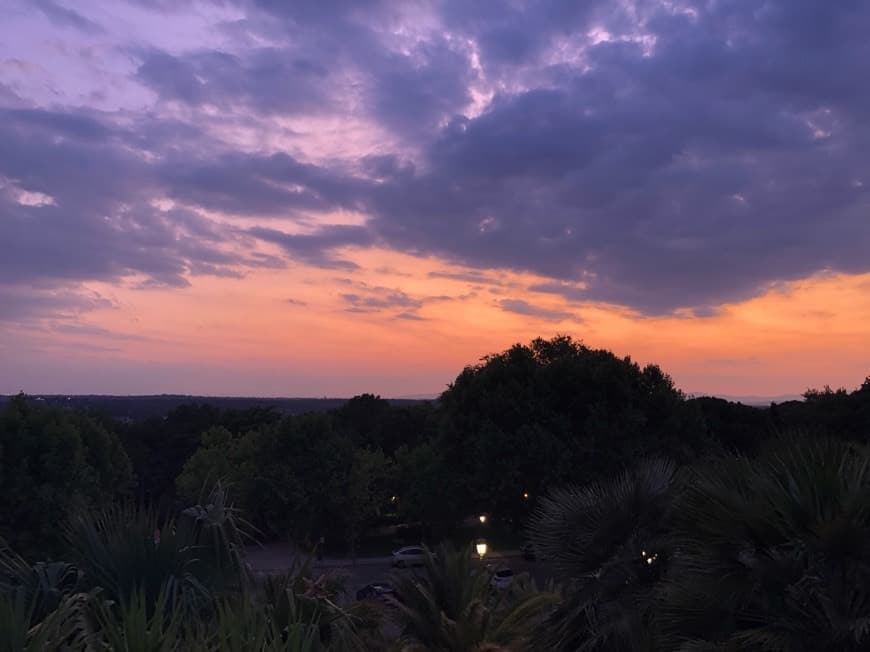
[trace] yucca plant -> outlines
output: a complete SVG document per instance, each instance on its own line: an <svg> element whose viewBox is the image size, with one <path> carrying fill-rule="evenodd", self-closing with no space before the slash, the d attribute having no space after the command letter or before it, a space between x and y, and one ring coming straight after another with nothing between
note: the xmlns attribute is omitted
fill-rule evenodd
<svg viewBox="0 0 870 652"><path fill-rule="evenodd" d="M671 551L668 544L670 509L676 468L670 461L656 460L644 462L609 482L556 490L540 500L528 526L529 536L538 556L551 562L564 585L565 598L536 633L536 649L631 652L652 649L650 620L657 588L666 571Z"/></svg>
<svg viewBox="0 0 870 652"><path fill-rule="evenodd" d="M662 648L676 650L818 651L845 652L870 649L870 453L867 448L840 441L798 435L777 441L755 459L729 458L690 472L674 508L674 544L676 548L672 575L656 612Z"/></svg>
<svg viewBox="0 0 870 652"><path fill-rule="evenodd" d="M398 600L395 605L397 620L402 629L401 649L405 651L460 652L481 652L523 649L527 644L537 622L557 598L553 593L538 593L530 584L518 578L516 588L509 592L497 592L491 586L491 573L473 563L469 550L457 550L442 544L434 555L427 550L424 568L420 574L394 574L392 580Z"/></svg>

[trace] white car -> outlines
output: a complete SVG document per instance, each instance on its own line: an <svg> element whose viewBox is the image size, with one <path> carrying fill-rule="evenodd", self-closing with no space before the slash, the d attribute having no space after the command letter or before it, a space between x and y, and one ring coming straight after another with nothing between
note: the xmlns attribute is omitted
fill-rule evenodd
<svg viewBox="0 0 870 652"><path fill-rule="evenodd" d="M392 565L400 568L414 566L421 566L425 564L426 552L421 546L406 546L392 553Z"/></svg>
<svg viewBox="0 0 870 652"><path fill-rule="evenodd" d="M501 589L507 588L512 582L514 578L514 571L508 568L503 568L496 571L493 575L491 582L491 584L494 588Z"/></svg>

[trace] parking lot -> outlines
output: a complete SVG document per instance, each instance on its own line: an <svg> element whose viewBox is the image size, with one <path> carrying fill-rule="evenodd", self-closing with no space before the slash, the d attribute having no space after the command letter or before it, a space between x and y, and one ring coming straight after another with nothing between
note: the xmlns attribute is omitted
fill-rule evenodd
<svg viewBox="0 0 870 652"><path fill-rule="evenodd" d="M337 573L348 577L348 587L351 595L355 595L357 590L370 583L387 581L392 573L402 574L419 572L419 569L410 568L400 569L391 566L392 557L368 557L356 559L356 563L348 559L327 558L320 560L313 560L312 566L316 571ZM266 544L248 550L247 557L253 571L259 575L279 574L287 571L299 554L288 544ZM548 565L542 562L524 560L518 553L513 552L501 553L495 552L486 557L484 563L492 564L493 570L504 567L511 568L516 574L527 572L532 576L540 589L552 575Z"/></svg>

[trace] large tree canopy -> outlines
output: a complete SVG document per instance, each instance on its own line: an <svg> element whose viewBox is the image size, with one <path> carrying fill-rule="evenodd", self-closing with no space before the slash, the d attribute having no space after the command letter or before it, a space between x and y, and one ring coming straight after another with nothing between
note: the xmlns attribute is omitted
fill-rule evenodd
<svg viewBox="0 0 870 652"><path fill-rule="evenodd" d="M594 479L614 473L629 459L641 456L663 456L682 461L697 454L706 439L698 410L689 407L669 376L654 364L642 368L628 357L620 358L608 351L589 348L565 335L548 340L536 339L527 346L518 344L499 354L487 356L479 365L466 367L441 398L444 422L444 448L450 468L460 471L470 487L474 508L513 516L522 513L526 493L533 497L545 488L571 481Z"/></svg>

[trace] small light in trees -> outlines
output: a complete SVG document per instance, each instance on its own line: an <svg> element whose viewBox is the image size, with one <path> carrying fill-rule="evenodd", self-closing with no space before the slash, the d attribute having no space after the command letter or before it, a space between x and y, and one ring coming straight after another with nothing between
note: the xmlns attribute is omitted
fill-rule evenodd
<svg viewBox="0 0 870 652"><path fill-rule="evenodd" d="M479 516L479 520L481 524L485 524L487 519L486 515L482 514Z"/></svg>
<svg viewBox="0 0 870 652"><path fill-rule="evenodd" d="M523 498L527 500L529 497L529 493L527 492L523 492Z"/></svg>
<svg viewBox="0 0 870 652"><path fill-rule="evenodd" d="M396 503L397 501L397 496L393 495L391 498L391 503Z"/></svg>

